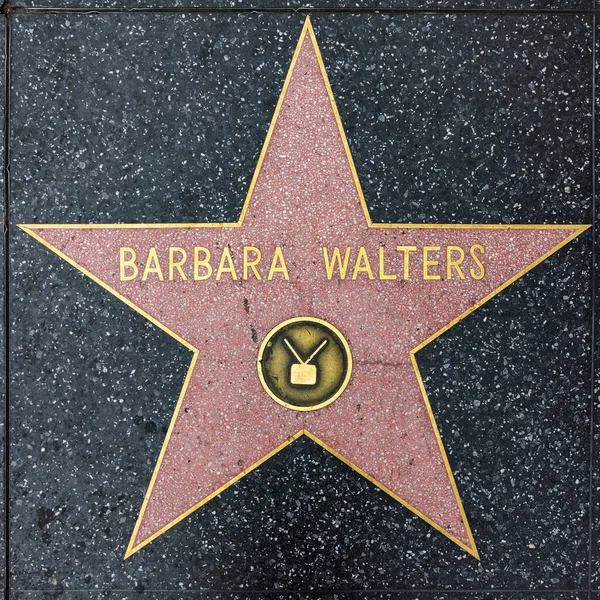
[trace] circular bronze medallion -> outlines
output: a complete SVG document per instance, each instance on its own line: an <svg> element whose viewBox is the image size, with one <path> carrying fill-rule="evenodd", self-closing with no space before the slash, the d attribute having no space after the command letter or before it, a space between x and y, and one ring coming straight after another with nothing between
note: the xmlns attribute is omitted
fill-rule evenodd
<svg viewBox="0 0 600 600"><path fill-rule="evenodd" d="M283 322L272 329L262 342L258 356L258 370L259 378L266 392L277 402L293 410L308 411L322 408L337 399L347 386L352 371L352 358L348 343L340 332L330 324L320 319L309 317L297 317Z"/></svg>

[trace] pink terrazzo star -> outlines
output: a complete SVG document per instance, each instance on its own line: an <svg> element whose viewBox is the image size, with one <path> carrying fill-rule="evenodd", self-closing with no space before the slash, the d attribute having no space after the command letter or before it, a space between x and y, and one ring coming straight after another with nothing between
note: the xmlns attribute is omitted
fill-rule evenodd
<svg viewBox="0 0 600 600"><path fill-rule="evenodd" d="M23 225L23 229L193 350L195 354L126 554L131 555L303 433L324 446L474 556L478 554L417 367L415 352L584 230L586 226L499 226L381 225L370 222L310 22L306 21L239 223L222 224L116 225ZM352 352L354 366L349 386L334 403L313 412L295 412L273 401L262 388L257 375L257 352L263 338L280 322L297 316L312 316L328 321L344 333ZM455 269L450 279L442 261L427 268L440 279L423 279L422 247L441 248L438 258L447 246L484 247L485 276L471 255L464 260L463 280ZM337 273L328 279L323 264L323 247L353 248L348 277L342 280ZM208 248L213 257L211 278L194 278L194 247ZM260 247L264 261L244 279L241 263L244 246ZM139 276L123 281L120 248L135 248ZM226 269L218 281L215 275L224 246L230 246L236 275ZM279 271L267 277L275 247L280 246L290 277ZM189 260L180 269L168 269L169 248L184 249ZM364 246L374 277L364 268L351 277L358 249ZM404 254L395 247L416 247L406 280ZM378 261L379 252L386 252L383 273ZM155 248L157 261L146 262L151 248ZM208 275L208 270L200 265L195 275ZM141 274L150 265L145 281ZM395 273L395 279L380 278Z"/></svg>

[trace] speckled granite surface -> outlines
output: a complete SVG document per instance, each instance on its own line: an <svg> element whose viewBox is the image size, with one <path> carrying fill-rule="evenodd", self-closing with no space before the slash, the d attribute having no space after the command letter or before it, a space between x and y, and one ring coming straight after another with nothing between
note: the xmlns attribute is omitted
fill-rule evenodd
<svg viewBox="0 0 600 600"><path fill-rule="evenodd" d="M284 593L263 594L254 592L250 593L191 592L160 592L152 591L151 596L160 600L186 600L190 598L201 600L250 600L258 598L267 598L275 600L303 600L307 598L315 598L319 600L358 600L362 598L368 598L374 600L454 600L458 597L467 600L520 600L524 598L536 600L589 600L589 593L565 592L538 592L525 594L521 592L513 593L491 592L475 592L445 593L425 591L381 593L350 592L322 593ZM145 591L140 588L138 592L71 592L42 596L38 593L32 592L17 592L13 598L20 600L29 600L42 597L46 598L63 597L72 600L111 600L115 599L130 600L144 595ZM591 600L596 600L596 595L592 594Z"/></svg>
<svg viewBox="0 0 600 600"><path fill-rule="evenodd" d="M249 600L259 598L267 598L277 600L303 600L308 597L320 600L357 600L363 598L368 598L374 600L454 600L458 597L467 600L519 600L523 598L538 600L544 600L549 598L553 600L589 600L589 593L565 592L536 592L532 594L491 592L462 592L458 595L451 593L444 593L424 591L381 593L350 592L322 593L311 594L301 593L275 593L266 595L259 593L179 592L158 592L152 591L152 597L161 600L185 600L191 598L202 600ZM57 596L77 600L83 599L103 600L139 598L146 591L141 589L137 592L72 592L62 593ZM42 597L31 592L17 592L14 598L21 600L29 600ZM53 598L57 595L51 596L47 593L46 598ZM592 594L592 600L596 600L596 596Z"/></svg>
<svg viewBox="0 0 600 600"><path fill-rule="evenodd" d="M2 375L0 377L0 392L2 399L6 398L6 340L6 318L5 308L6 292L4 283L1 287L0 296L2 303L2 324L0 328L2 339L0 346L2 350L2 358L0 358L0 367ZM0 542L5 549L6 545L5 533L6 529L5 525L6 521L4 495L5 497L5 482L3 476L0 485L0 493L2 493L2 500L0 503ZM2 124L0 127L0 133L4 138L4 102L6 89L5 84L5 78L3 74L0 78L0 100L2 104L0 111L0 120ZM0 417L0 442L2 443L3 453L2 464L4 468L4 455L6 424L6 411L2 409L2 414ZM0 270L4 282L6 281L5 272L5 261L6 257L5 246L6 241L5 239L0 252L0 259L1 263ZM5 203L4 182L4 169L0 175L0 185L2 188L1 196L4 214ZM0 552L4 563L0 566L0 577L2 577L2 586L4 589L5 563L4 559L5 553L4 549ZM0 47L4 45L5 35L4 28L0 34ZM3 408L7 402L3 399Z"/></svg>
<svg viewBox="0 0 600 600"><path fill-rule="evenodd" d="M595 410L592 461L592 494L593 498L591 523L593 540L592 549L591 587L597 591L594 600L600 599L600 548L598 548L598 540L600 540L600 424L597 410L600 406L600 366L597 361L600 350L600 295L598 274L600 267L600 257L597 250L600 237L598 226L599 213L596 209L595 256L596 270L594 297L595 305L595 326L594 335L595 344L594 348L595 368L593 386L594 406ZM598 21L596 18L596 79L600 70L599 53ZM596 137L596 162L598 165L600 146ZM600 106L596 94L596 116ZM596 169L596 189L598 189L598 169Z"/></svg>
<svg viewBox="0 0 600 600"><path fill-rule="evenodd" d="M10 583L14 598L135 598L249 598L360 598L436 598L586 598L600 588L598 538L590 539L591 232L585 233L418 354L418 360L482 558L479 563L309 439L298 440L125 563L122 556L189 363L190 352L13 226L23 222L170 222L235 220L239 211L304 17L297 14L205 14L15 15L12 19L10 322L11 326ZM332 13L312 18L373 219L386 221L583 223L592 221L592 74L594 30L591 15L388 15ZM592 502L600 502L597 479Z"/></svg>
<svg viewBox="0 0 600 600"><path fill-rule="evenodd" d="M126 7L135 8L158 7L191 7L205 9L235 9L299 10L312 9L329 11L338 9L357 10L373 12L380 10L411 10L415 9L452 10L498 10L540 11L557 10L566 11L589 10L593 8L594 0L420 0L280 0L172 0L168 3L154 0L19 0L15 6L58 7Z"/></svg>
<svg viewBox="0 0 600 600"><path fill-rule="evenodd" d="M0 299L2 302L2 324L0 328L2 339L0 346L2 350L2 356L0 359L0 367L2 375L0 377L0 392L2 399L6 398L6 379L5 375L6 369L6 328L5 309L4 304L6 299L5 294L5 285L2 284L0 294ZM6 546L5 531L4 491L5 492L4 477L0 482L0 492L3 498L0 502L0 543L4 547ZM0 96L2 107L0 110L0 135L4 136L4 110L5 86L5 80L4 76L0 76ZM5 427L6 423L5 418L6 413L2 409L0 419L0 441L4 450L5 442ZM6 256L4 242L0 251L0 259L1 263L0 272L5 282L5 260ZM1 197L4 211L4 169L0 175L0 185L2 189ZM5 573L5 560L0 568L0 576L3 580ZM0 48L4 43L4 29L0 34ZM0 555L4 558L4 550L2 550ZM1 463L4 467L4 455ZM2 405L5 406L5 400Z"/></svg>

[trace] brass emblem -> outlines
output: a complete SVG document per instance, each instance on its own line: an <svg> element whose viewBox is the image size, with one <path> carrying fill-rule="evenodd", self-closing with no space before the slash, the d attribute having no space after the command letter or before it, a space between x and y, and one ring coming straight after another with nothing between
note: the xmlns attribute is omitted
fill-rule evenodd
<svg viewBox="0 0 600 600"><path fill-rule="evenodd" d="M277 402L293 410L308 411L319 409L329 404L339 397L346 387L350 378L352 367L352 359L349 346L342 333L326 321L310 317L298 317L283 322L272 329L262 342L258 356L258 370L259 378L266 392Z"/></svg>

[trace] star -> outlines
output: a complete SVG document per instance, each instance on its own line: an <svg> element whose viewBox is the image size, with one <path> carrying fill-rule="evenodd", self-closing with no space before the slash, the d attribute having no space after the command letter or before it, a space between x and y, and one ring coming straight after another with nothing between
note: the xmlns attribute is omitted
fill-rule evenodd
<svg viewBox="0 0 600 600"><path fill-rule="evenodd" d="M419 350L585 230L586 225L468 225L372 223L311 24L307 17L238 221L231 223L157 224L27 224L19 227L192 350L193 357L125 555L131 556L301 435L310 437L475 557L479 555L415 358ZM345 389L332 401L315 410L296 410L270 397L256 372L259 350L279 324L298 318L312 318L332 325L347 342L353 366ZM287 338L285 342L296 356L307 385L314 385L316 369L306 368L323 346L301 354Z"/></svg>

